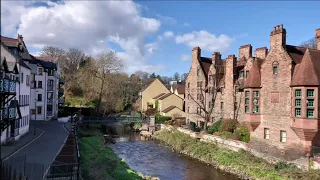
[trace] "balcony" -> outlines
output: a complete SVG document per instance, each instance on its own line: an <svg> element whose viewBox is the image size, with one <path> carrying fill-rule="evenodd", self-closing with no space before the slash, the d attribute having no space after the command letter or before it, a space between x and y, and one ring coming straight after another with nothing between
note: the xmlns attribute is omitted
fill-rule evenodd
<svg viewBox="0 0 320 180"><path fill-rule="evenodd" d="M59 94L64 94L64 89L63 88L59 88Z"/></svg>
<svg viewBox="0 0 320 180"><path fill-rule="evenodd" d="M12 80L6 79L0 79L0 93L15 95L16 93L16 82Z"/></svg>
<svg viewBox="0 0 320 180"><path fill-rule="evenodd" d="M63 98L59 98L58 100L58 104L64 104L65 99Z"/></svg>
<svg viewBox="0 0 320 180"><path fill-rule="evenodd" d="M16 117L16 107L8 107L0 109L0 118L1 122L3 120L14 120Z"/></svg>

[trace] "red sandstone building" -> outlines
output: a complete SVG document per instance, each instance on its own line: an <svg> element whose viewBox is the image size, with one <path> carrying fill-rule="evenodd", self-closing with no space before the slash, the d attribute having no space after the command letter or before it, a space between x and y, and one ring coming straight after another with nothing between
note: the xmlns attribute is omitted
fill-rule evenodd
<svg viewBox="0 0 320 180"><path fill-rule="evenodd" d="M192 64L186 82L185 96L187 121L191 121L196 122L199 126L204 119L203 113L199 107L203 103L207 109L214 106L213 112L210 116L212 122L218 119L236 119L248 126L251 132L251 140L252 146L264 152L282 155L310 152L312 146L316 146L320 147L320 119L319 106L320 94L319 90L320 84L320 29L316 29L317 49L310 49L286 44L286 30L282 24L274 28L270 35L270 51L265 47L257 48L252 57L252 45L247 45L239 47L239 56L230 55L225 59L221 59L221 54L216 52L209 58L201 57L201 50L198 46L192 49ZM211 97L216 94L216 98Z"/></svg>

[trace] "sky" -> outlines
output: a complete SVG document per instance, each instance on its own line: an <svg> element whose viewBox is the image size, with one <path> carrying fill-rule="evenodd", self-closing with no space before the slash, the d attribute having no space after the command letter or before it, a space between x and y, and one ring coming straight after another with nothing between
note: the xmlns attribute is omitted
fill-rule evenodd
<svg viewBox="0 0 320 180"><path fill-rule="evenodd" d="M39 55L43 46L52 45L66 49L71 48L77 48L93 56L101 52L115 51L125 65L125 71L130 74L138 70L159 74L163 76L173 76L174 72L188 73L191 63L191 53L193 47L198 46L202 49L202 56L210 58L213 52L220 52L224 58L231 54L238 55L238 48L242 45L251 44L254 49L265 46L269 48L270 33L274 26L283 24L287 31L287 44L298 45L305 41L315 37L315 30L320 27L319 10L320 2L314 1L285 1L281 2L275 1L181 1L69 1L7 1L1 0L1 35L16 38L18 33L22 35L30 53L34 55Z"/></svg>

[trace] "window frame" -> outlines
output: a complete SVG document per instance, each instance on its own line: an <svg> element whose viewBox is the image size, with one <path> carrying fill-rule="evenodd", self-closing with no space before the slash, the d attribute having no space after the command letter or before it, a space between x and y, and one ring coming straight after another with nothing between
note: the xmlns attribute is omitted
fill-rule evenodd
<svg viewBox="0 0 320 180"><path fill-rule="evenodd" d="M255 114L260 114L260 91L258 90L254 90L252 93L252 102L251 100L252 106L252 113ZM255 100L257 100L257 104L254 103Z"/></svg>
<svg viewBox="0 0 320 180"><path fill-rule="evenodd" d="M38 106L36 107L36 112L37 114L42 114L42 106ZM40 110L40 111L39 110ZM39 112L40 112L40 113Z"/></svg>
<svg viewBox="0 0 320 180"><path fill-rule="evenodd" d="M250 113L250 107L249 109L250 105L250 92L251 91L247 90L245 92L245 113Z"/></svg>
<svg viewBox="0 0 320 180"><path fill-rule="evenodd" d="M264 139L270 140L268 139L270 139L270 129L268 128L264 128Z"/></svg>
<svg viewBox="0 0 320 180"><path fill-rule="evenodd" d="M282 143L286 143L287 141L287 135L286 131L282 130L280 130L280 142ZM286 136L283 136L284 135Z"/></svg>

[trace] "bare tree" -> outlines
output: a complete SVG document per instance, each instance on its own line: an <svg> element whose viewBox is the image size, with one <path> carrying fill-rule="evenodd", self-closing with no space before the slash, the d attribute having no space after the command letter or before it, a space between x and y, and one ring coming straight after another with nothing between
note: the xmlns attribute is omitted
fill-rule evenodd
<svg viewBox="0 0 320 180"><path fill-rule="evenodd" d="M64 54L65 54L65 51L62 49L58 47L54 46L44 46L41 51L41 56L48 56L55 57L59 58L60 57Z"/></svg>
<svg viewBox="0 0 320 180"><path fill-rule="evenodd" d="M106 83L108 83L108 78L110 78L111 73L116 73L121 71L123 67L123 62L116 56L115 52L109 51L111 52L105 53L107 52L99 53L96 57L96 72L95 76L99 79L100 83L99 94L97 107L97 111L100 112L101 104L104 90L105 90Z"/></svg>
<svg viewBox="0 0 320 180"><path fill-rule="evenodd" d="M177 71L175 74L174 72L173 79L177 81L180 79L180 75Z"/></svg>
<svg viewBox="0 0 320 180"><path fill-rule="evenodd" d="M306 47L312 49L317 49L317 40L315 37L311 39L302 43L301 46Z"/></svg>

